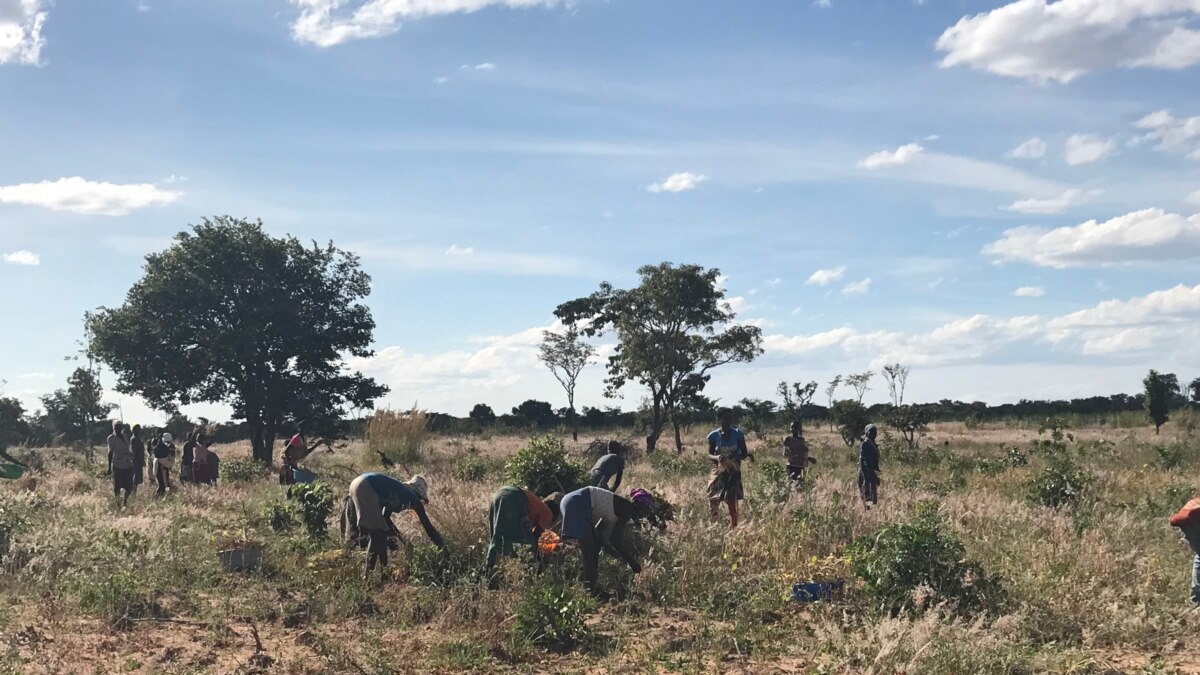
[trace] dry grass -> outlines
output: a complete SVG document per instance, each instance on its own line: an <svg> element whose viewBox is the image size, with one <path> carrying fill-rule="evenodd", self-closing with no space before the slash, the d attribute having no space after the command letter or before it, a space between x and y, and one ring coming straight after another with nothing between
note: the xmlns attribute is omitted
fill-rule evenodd
<svg viewBox="0 0 1200 675"><path fill-rule="evenodd" d="M428 432L428 414L415 405L407 411L377 410L368 425L367 438L367 446L369 453L365 456L369 465L381 461L383 456L397 464L414 464L420 460Z"/></svg>
<svg viewBox="0 0 1200 675"><path fill-rule="evenodd" d="M503 480L499 466L526 439L429 437L415 441L422 451L407 468L430 477L432 518L454 550L455 573L430 581L423 547L394 561L398 579L383 588L360 582L360 554L338 555L335 540L311 541L300 531L273 533L261 514L284 491L270 479L239 486L189 487L159 502L145 486L128 508L118 508L99 469L60 451L46 451L46 473L0 486L0 521L16 524L0 582L0 672L206 672L355 673L480 671L937 673L1200 672L1189 646L1200 618L1186 612L1190 555L1165 520L1196 487L1200 450L1189 434L1156 438L1145 429L1078 429L1086 467L1098 476L1091 498L1072 509L1053 510L1030 503L1026 484L1041 462L985 474L976 468L978 459L1002 457L1008 447L1030 448L1037 429L937 425L905 466L886 443L881 505L867 512L856 501L853 451L825 429L808 431L817 463L813 485L777 504L754 496L768 493L766 463L780 462L779 439L751 444L759 460L744 467L748 497L743 526L734 534L708 521L704 474L686 463L633 462L624 485L646 487L674 503L678 517L665 535L651 540L643 573L635 577L609 559L602 565L602 586L620 590L622 600L602 606L591 621L602 642L581 652L553 655L513 641L507 629L519 599L542 578L513 562L505 566L506 583L493 590L475 571L482 562L487 501ZM918 618L874 615L853 588L840 602L802 607L785 598L791 582L845 571L840 555L851 540L909 516L925 500L936 500L970 556L1001 578L1013 601L1002 616L965 622L933 611ZM372 439L336 453L317 452L305 462L341 494L378 442L374 421ZM231 536L263 541L267 566L248 576L222 573L215 556L218 541ZM460 482L450 468L472 445L490 468L483 482ZM1181 442L1184 460L1172 471L1157 466L1151 443ZM376 418L398 447L411 439L403 430L416 410ZM395 520L415 544L425 540L414 519L402 515ZM250 453L241 443L217 449L225 460ZM688 433L689 453L702 448L703 429ZM588 443L566 441L571 454L581 455ZM578 562L568 557L561 572L569 573ZM255 631L265 651L256 657Z"/></svg>

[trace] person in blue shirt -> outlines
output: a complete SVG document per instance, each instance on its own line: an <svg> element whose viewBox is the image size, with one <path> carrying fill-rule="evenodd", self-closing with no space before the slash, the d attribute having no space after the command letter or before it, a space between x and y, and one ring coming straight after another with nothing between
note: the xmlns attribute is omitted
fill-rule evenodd
<svg viewBox="0 0 1200 675"><path fill-rule="evenodd" d="M875 425L869 424L865 429L865 433L860 448L860 466L858 476L858 484L861 497L866 508L876 505L878 500L878 487L880 483L879 472L879 449L876 443L877 429Z"/></svg>
<svg viewBox="0 0 1200 675"><path fill-rule="evenodd" d="M730 529L736 528L738 521L738 501L744 499L744 494L741 475L741 462L747 458L754 460L753 455L748 452L743 432L733 425L733 412L728 408L720 408L717 414L720 427L708 435L709 457L714 464L707 491L710 507L711 518L715 521L719 515L719 505L724 502L728 507L730 518Z"/></svg>
<svg viewBox="0 0 1200 675"><path fill-rule="evenodd" d="M393 537L399 539L400 535L391 520L391 514L406 510L414 510L429 539L446 554L447 550L445 543L426 513L425 506L428 502L428 484L423 476L417 475L405 483L381 473L365 473L354 479L350 484L341 522L343 536L347 541L367 549L367 559L363 578L368 578L378 562L382 572L388 563L389 539Z"/></svg>

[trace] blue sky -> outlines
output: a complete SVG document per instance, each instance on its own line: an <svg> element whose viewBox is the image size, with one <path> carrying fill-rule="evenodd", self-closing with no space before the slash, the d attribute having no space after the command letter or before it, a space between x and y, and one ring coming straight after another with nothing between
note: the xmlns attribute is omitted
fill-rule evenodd
<svg viewBox="0 0 1200 675"><path fill-rule="evenodd" d="M504 410L530 396L562 403L557 384L535 360L536 341L558 302L590 292L601 280L633 284L638 265L668 260L720 267L739 319L762 325L768 351L758 363L718 371L710 392L726 400L771 396L779 379L821 379L898 360L912 365L911 397L1010 400L1136 390L1149 366L1199 376L1200 278L1200 0L854 2L649 0L333 0L63 2L0 0L0 309L10 321L0 340L0 374L5 392L29 402L64 383L85 309L119 304L146 254L207 214L258 217L271 231L330 241L359 252L374 281L377 357L353 364L393 386L387 403L462 413L479 400ZM603 404L599 364L586 373L580 397L584 404ZM135 398L113 395L131 417L153 418Z"/></svg>

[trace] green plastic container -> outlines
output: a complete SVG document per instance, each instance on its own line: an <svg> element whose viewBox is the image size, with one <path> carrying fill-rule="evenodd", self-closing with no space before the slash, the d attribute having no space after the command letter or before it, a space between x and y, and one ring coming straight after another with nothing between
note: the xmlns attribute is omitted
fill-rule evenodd
<svg viewBox="0 0 1200 675"><path fill-rule="evenodd" d="M19 478L25 473L26 469L17 465L7 464L0 464L0 479L7 479L14 480Z"/></svg>

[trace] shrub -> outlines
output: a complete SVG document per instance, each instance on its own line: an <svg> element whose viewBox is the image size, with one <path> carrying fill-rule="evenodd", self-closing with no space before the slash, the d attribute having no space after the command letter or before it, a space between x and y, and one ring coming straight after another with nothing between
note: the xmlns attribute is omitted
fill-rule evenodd
<svg viewBox="0 0 1200 675"><path fill-rule="evenodd" d="M1184 457L1184 447L1182 443L1174 443L1167 445L1157 445L1153 447L1157 464L1163 469L1169 471L1176 469L1181 465Z"/></svg>
<svg viewBox="0 0 1200 675"><path fill-rule="evenodd" d="M0 494L0 560L8 554L15 536L28 529L30 522L30 511L27 505L20 500L5 494ZM27 503L31 500L23 500Z"/></svg>
<svg viewBox="0 0 1200 675"><path fill-rule="evenodd" d="M676 476L698 476L707 474L711 470L712 462L703 456L687 455L671 452L656 452L649 455L649 460L652 467L658 472Z"/></svg>
<svg viewBox="0 0 1200 675"><path fill-rule="evenodd" d="M479 482L486 478L488 467L487 462L481 457L476 449L472 447L464 454L456 458L451 465L451 474L455 479L466 482Z"/></svg>
<svg viewBox="0 0 1200 675"><path fill-rule="evenodd" d="M782 463L765 461L757 465L757 476L751 483L751 498L753 503L776 504L786 502L789 496L790 486L786 467Z"/></svg>
<svg viewBox="0 0 1200 675"><path fill-rule="evenodd" d="M97 578L81 577L75 579L71 586L82 610L98 615L116 627L127 627L131 619L158 616L162 611L150 601L137 575L130 571L121 571L111 574L102 575Z"/></svg>
<svg viewBox="0 0 1200 675"><path fill-rule="evenodd" d="M425 440L427 435L429 418L426 412L417 408L415 404L412 408L406 411L377 410L368 425L367 439L368 463L379 464L383 456L393 462L401 464L415 463L421 459Z"/></svg>
<svg viewBox="0 0 1200 675"><path fill-rule="evenodd" d="M225 460L220 463L220 480L225 483L243 483L257 481L267 476L269 470L265 464L251 458L235 458L229 460Z"/></svg>
<svg viewBox="0 0 1200 675"><path fill-rule="evenodd" d="M590 642L594 636L586 621L596 608L595 602L579 587L541 577L545 581L533 583L527 587L516 607L512 632L513 638L551 650L565 652Z"/></svg>
<svg viewBox="0 0 1200 675"><path fill-rule="evenodd" d="M330 487L324 483L319 481L311 484L297 483L290 486L288 490L288 498L297 502L303 522L309 536L313 538L320 538L325 536L328 526L328 520L334 509L334 496Z"/></svg>
<svg viewBox="0 0 1200 675"><path fill-rule="evenodd" d="M865 427L871 421L866 408L856 400L847 399L835 402L831 412L834 421L837 426L846 445L851 446L863 435Z"/></svg>
<svg viewBox="0 0 1200 675"><path fill-rule="evenodd" d="M272 502L264 509L263 518L271 529L277 533L281 533L289 531L297 524L293 510L290 505L278 502Z"/></svg>
<svg viewBox="0 0 1200 675"><path fill-rule="evenodd" d="M556 491L568 492L583 486L585 482L585 469L570 459L567 454L562 440L551 436L536 436L531 438L527 445L516 452L506 465L507 478L515 485L527 487L536 494L543 495Z"/></svg>
<svg viewBox="0 0 1200 675"><path fill-rule="evenodd" d="M1030 480L1029 491L1031 501L1057 509L1077 503L1095 479L1091 473L1079 466L1067 443L1074 438L1065 432L1061 424L1051 422L1049 427L1044 427L1038 432L1043 435L1049 430L1049 438L1041 438L1035 444L1044 461L1044 468Z"/></svg>
<svg viewBox="0 0 1200 675"><path fill-rule="evenodd" d="M910 611L915 613L945 603L960 614L989 613L998 610L1004 602L1004 591L998 578L989 576L978 562L966 559L964 547L956 535L946 530L946 524L933 503L925 502L918 506L915 517L908 522L887 524L878 533L858 537L848 549L855 575L865 581L867 594L876 610L891 615Z"/></svg>

